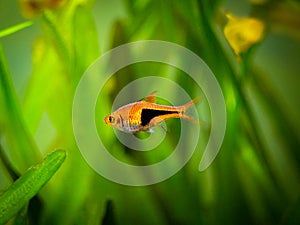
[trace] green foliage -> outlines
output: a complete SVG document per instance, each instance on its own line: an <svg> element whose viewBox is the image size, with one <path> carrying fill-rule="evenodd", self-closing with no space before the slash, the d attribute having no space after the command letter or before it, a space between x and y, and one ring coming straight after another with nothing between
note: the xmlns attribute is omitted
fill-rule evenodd
<svg viewBox="0 0 300 225"><path fill-rule="evenodd" d="M34 163L37 158L38 160L39 154L37 148L32 138L29 134L22 115L21 116L20 108L15 91L14 92L13 86L10 75L8 70L3 51L2 46L0 46L0 76L1 81L0 85L1 87L0 95L2 114L2 120L1 118L0 123L2 126L1 133L5 132L7 139L8 145L11 145L11 148L15 150L11 152L15 157L18 162L15 166L20 167L17 169L23 170ZM19 149L23 149L23 151L19 151Z"/></svg>
<svg viewBox="0 0 300 225"><path fill-rule="evenodd" d="M239 3L229 0L224 2L203 0L173 1L129 0L108 2L83 0L63 1L61 5L51 6L51 1L29 14L36 16L31 20L12 27L15 22L10 22L10 26L5 26L0 13L0 27L9 27L0 32L0 159L0 190L8 189L0 197L0 225L16 214L15 223L28 220L33 224L55 224L59 225L78 224L296 224L299 217L300 181L300 128L298 95L300 46L299 25L299 4L295 1L243 1ZM82 75L91 63L107 50L127 42L154 39L174 42L190 49L202 58L212 70L221 86L225 97L228 119L225 139L220 152L213 164L204 172L198 172L198 167L210 130L210 108L200 88L180 70L166 65L148 62L131 65L119 71L111 77L102 90L96 106L95 118L99 135L110 153L119 160L134 165L145 165L161 161L171 154L180 137L180 123L176 120L167 121L168 132L163 142L154 150L147 152L138 152L123 146L116 138L112 129L104 124L103 117L110 113L112 103L119 91L131 81L146 76L161 76L175 81L193 97L204 97L197 107L201 120L208 125L203 127L195 154L185 167L167 181L144 187L127 187L109 181L95 173L87 164L80 153L75 140L72 127L72 107L75 90ZM226 19L222 7L239 16L249 16L259 18L266 26L265 38L240 55L239 61L222 33ZM56 175L40 190L43 185L49 180L64 160L65 153L60 150L49 154L43 162L25 172L28 167L41 161L41 156L55 148L66 149L68 157ZM22 50L22 43L33 48L30 61ZM167 89L160 84L156 84L156 90ZM28 80L20 82L25 75L30 72ZM30 70L25 69L26 59L30 64ZM23 174L15 183L11 184L19 174ZM31 41L27 32L34 36ZM132 90L133 96L139 90ZM114 170L110 165L106 165L108 169ZM159 103L167 103L158 98ZM170 95L177 94L170 90ZM127 58L131 57L128 51Z"/></svg>
<svg viewBox="0 0 300 225"><path fill-rule="evenodd" d="M0 32L0 38L1 38L14 33L27 27L31 26L34 23L31 21L27 21L25 22L12 27L6 28L8 29L2 30Z"/></svg>
<svg viewBox="0 0 300 225"><path fill-rule="evenodd" d="M0 196L0 224L4 224L6 222L22 209L29 200L38 193L38 192L49 180L55 173L61 165L65 159L66 153L62 150L56 150L45 157L45 159L39 164L29 169L4 192Z"/></svg>

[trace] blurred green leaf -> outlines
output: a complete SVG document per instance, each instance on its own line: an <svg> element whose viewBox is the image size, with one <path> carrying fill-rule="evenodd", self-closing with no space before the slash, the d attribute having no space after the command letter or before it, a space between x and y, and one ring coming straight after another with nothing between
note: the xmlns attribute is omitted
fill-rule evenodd
<svg viewBox="0 0 300 225"><path fill-rule="evenodd" d="M0 102L1 106L0 107L1 113L0 122L3 126L0 128L0 132L5 134L7 144L11 150L11 157L17 162L16 166L18 171L23 171L30 165L34 164L40 158L40 154L30 133L29 132L24 120L19 104L19 102L12 84L11 76L9 72L3 50L0 44Z"/></svg>
<svg viewBox="0 0 300 225"><path fill-rule="evenodd" d="M74 215L78 216L78 220L85 221L88 215L79 215L78 212L83 206L88 192L90 181L93 176L90 169L85 163L77 147L73 136L72 125L72 103L77 84L86 69L99 55L99 49L95 24L91 12L89 4L83 4L77 1L73 1L63 7L63 11L47 11L41 18L42 26L45 33L35 41L33 55L33 68L24 100L24 112L27 123L32 133L43 131L46 127L40 129L41 121L44 113L48 117L55 134L47 148L40 151L47 151L57 145L65 149L69 149L68 154L68 161L64 164L64 169L56 178L56 182L49 186L46 193L41 192L41 197L47 206L47 210L43 214L40 223L45 224L68 224L75 220ZM66 201L61 201L62 197ZM73 170L76 166L76 172Z"/></svg>
<svg viewBox="0 0 300 225"><path fill-rule="evenodd" d="M7 36L21 30L30 26L33 24L33 21L27 21L16 25L0 31L0 38Z"/></svg>
<svg viewBox="0 0 300 225"><path fill-rule="evenodd" d="M40 189L46 184L55 173L61 165L65 159L66 155L65 151L61 150L56 150L46 156L44 160L39 164L31 168L27 171L15 182L0 196L0 224L4 224L18 212L33 196L37 194Z"/></svg>

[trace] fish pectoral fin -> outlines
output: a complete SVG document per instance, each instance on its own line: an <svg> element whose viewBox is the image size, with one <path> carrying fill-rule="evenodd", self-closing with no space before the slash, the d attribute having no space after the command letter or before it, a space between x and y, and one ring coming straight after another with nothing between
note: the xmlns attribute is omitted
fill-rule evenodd
<svg viewBox="0 0 300 225"><path fill-rule="evenodd" d="M164 132L164 133L168 133L168 131L166 125L167 124L161 124L160 126Z"/></svg>

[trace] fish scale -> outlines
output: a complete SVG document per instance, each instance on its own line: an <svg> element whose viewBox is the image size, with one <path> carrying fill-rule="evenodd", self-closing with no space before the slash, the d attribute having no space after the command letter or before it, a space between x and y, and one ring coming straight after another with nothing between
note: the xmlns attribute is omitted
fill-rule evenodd
<svg viewBox="0 0 300 225"><path fill-rule="evenodd" d="M130 125L134 125L136 126L141 124L141 116L142 108L140 104L135 104L135 106L134 104L129 112L129 123Z"/></svg>

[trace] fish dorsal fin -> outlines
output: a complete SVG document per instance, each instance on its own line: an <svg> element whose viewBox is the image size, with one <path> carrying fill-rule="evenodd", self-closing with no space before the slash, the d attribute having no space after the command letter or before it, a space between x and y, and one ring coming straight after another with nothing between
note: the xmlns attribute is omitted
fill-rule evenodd
<svg viewBox="0 0 300 225"><path fill-rule="evenodd" d="M145 101L151 103L155 103L156 99L156 95L157 91L155 91L153 92L143 99L143 101Z"/></svg>

